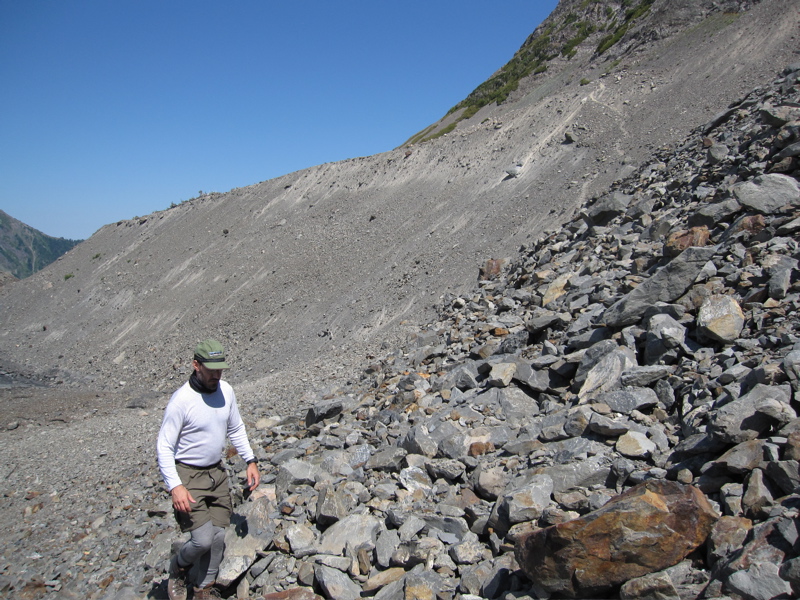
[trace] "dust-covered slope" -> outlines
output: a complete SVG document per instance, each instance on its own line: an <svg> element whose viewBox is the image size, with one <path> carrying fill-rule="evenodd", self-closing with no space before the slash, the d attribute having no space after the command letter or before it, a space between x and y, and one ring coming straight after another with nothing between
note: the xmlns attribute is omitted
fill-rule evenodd
<svg viewBox="0 0 800 600"><path fill-rule="evenodd" d="M610 49L598 56L597 44L607 32L597 30L574 48L574 54L550 56L547 71L521 79L502 104L486 104L447 135L378 155L318 166L222 194L206 195L139 219L107 225L44 271L0 290L0 363L74 382L164 390L173 388L193 344L209 334L229 344L236 367L233 383L248 381L258 393L294 396L311 381L334 385L371 351L403 334L403 324L424 322L441 294L473 288L480 264L487 258L514 253L519 245L549 227L566 221L586 197L603 194L609 184L648 157L653 149L673 142L797 58L798 8L791 0L717 4L728 10L712 10L712 2L655 1ZM542 26L560 26L586 2L562 2ZM624 11L621 3L594 3Z"/></svg>

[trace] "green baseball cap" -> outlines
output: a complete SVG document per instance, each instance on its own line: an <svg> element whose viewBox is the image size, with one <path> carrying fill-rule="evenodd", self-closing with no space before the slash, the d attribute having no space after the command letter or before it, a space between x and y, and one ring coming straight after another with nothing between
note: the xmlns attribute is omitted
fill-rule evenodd
<svg viewBox="0 0 800 600"><path fill-rule="evenodd" d="M229 369L230 367L226 361L225 351L220 342L212 339L208 339L199 343L196 347L194 353L194 359L202 363L209 369Z"/></svg>

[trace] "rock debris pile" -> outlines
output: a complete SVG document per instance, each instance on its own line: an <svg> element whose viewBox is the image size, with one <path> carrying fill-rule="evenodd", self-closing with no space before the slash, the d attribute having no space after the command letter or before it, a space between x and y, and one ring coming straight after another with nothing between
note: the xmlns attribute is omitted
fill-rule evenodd
<svg viewBox="0 0 800 600"><path fill-rule="evenodd" d="M680 148L658 150L652 162L585 207L576 219L521 249L518 257L487 261L471 297L444 297L439 319L419 331L404 348L373 358L360 379L293 417L262 416L249 430L266 479L249 499L235 487L238 503L219 580L228 597L249 598L491 598L791 598L800 595L800 318L800 245L800 66L788 67L772 85L756 89L688 138ZM174 532L170 524L168 500L162 496L139 543L137 582L118 580L101 593L87 586L84 597L122 600L161 593Z"/></svg>
<svg viewBox="0 0 800 600"><path fill-rule="evenodd" d="M241 538L231 530L222 581L260 596L302 586L327 598L452 598L521 596L711 598L788 598L800 592L798 537L800 422L796 412L800 370L799 272L800 186L797 179L800 150L799 65L793 66L769 89L756 90L691 137L679 150L662 150L651 164L584 209L579 218L523 249L519 258L488 261L472 297L446 297L439 321L422 330L407 348L375 360L350 392L321 401L301 419L262 421L262 454L269 480L261 497L240 506L250 534Z"/></svg>

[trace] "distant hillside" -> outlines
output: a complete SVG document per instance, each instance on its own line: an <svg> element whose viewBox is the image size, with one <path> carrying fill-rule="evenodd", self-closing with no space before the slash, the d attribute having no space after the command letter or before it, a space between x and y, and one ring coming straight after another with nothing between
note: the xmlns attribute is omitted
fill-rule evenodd
<svg viewBox="0 0 800 600"><path fill-rule="evenodd" d="M0 210L0 271L6 271L20 279L24 278L42 269L67 252L82 241L51 237L17 220Z"/></svg>

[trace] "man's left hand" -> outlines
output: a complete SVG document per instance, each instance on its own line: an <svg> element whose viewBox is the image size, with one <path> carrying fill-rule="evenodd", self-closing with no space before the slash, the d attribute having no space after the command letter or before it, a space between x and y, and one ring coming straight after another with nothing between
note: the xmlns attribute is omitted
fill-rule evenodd
<svg viewBox="0 0 800 600"><path fill-rule="evenodd" d="M257 463L254 462L247 465L246 475L248 488L251 492L257 488L260 482L260 475Z"/></svg>

